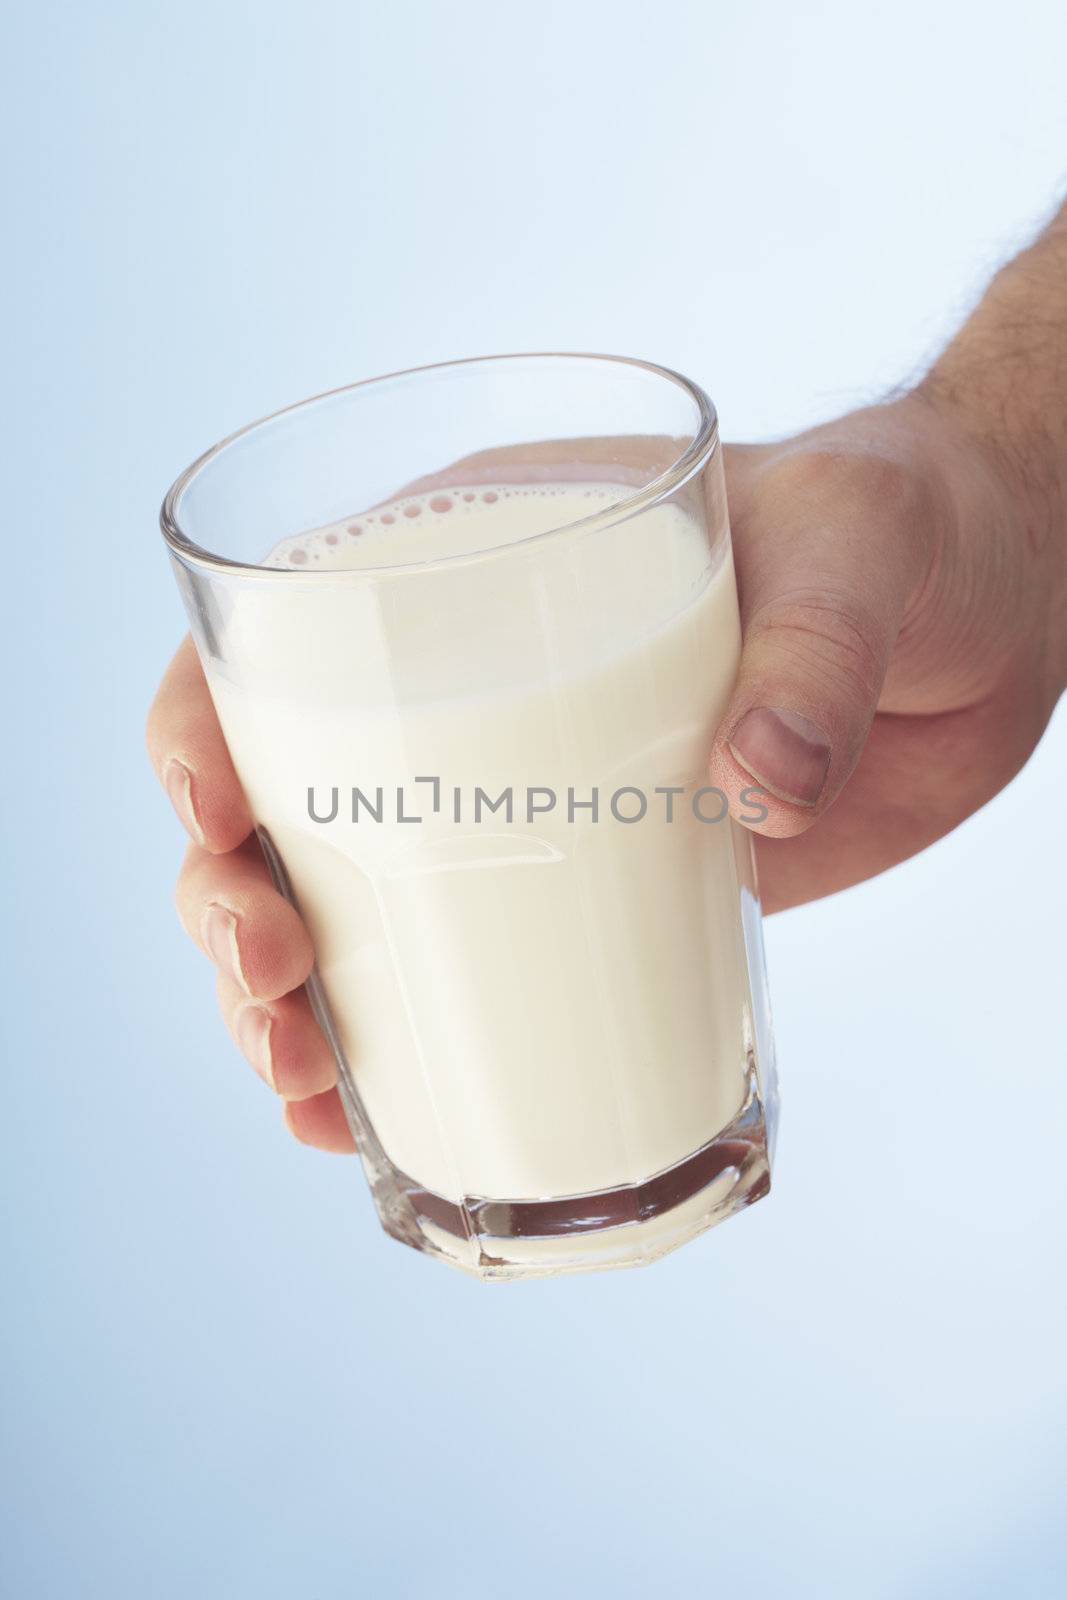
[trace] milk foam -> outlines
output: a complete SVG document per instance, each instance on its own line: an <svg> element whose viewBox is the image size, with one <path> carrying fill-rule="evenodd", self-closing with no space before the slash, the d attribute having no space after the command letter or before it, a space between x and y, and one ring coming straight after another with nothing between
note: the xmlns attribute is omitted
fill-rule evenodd
<svg viewBox="0 0 1067 1600"><path fill-rule="evenodd" d="M269 555L263 565L308 571L338 570L439 560L512 544L597 513L617 502L623 492L618 484L557 485L553 484L515 485L500 483L453 489L437 489L405 497L344 522L283 541Z"/></svg>

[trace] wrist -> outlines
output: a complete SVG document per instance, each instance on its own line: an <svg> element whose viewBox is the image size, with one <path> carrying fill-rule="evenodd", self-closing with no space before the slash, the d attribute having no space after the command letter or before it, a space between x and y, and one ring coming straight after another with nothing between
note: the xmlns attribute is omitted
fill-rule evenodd
<svg viewBox="0 0 1067 1600"><path fill-rule="evenodd" d="M929 447L953 507L953 519L960 539L990 540L1003 554L1005 585L1017 584L1028 599L1026 609L1048 712L1067 687L1067 484L1064 480L1063 457L1053 433L1035 425L1025 427L1002 398L997 399L979 383L966 383L948 359L951 350L901 403L914 408L930 438Z"/></svg>
<svg viewBox="0 0 1067 1600"><path fill-rule="evenodd" d="M1010 382L1001 387L983 383L975 369L953 358L952 347L916 387L912 394L934 412L965 454L969 452L976 471L979 463L997 485L1012 522L1029 549L1036 551L1058 544L1061 552L1067 542L1067 458L1054 429L1045 426L1040 416L1026 413L1013 402Z"/></svg>

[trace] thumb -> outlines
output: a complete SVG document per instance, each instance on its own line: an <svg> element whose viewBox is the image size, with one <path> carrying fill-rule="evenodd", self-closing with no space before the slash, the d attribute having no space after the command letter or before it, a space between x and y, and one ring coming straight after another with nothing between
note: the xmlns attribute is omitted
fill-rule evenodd
<svg viewBox="0 0 1067 1600"><path fill-rule="evenodd" d="M753 477L747 457L734 534L744 645L735 691L715 739L710 762L711 782L729 797L733 814L759 834L785 838L805 831L836 798L855 767L868 734L906 606L921 574L922 528L908 474L893 462L824 453L786 455ZM762 789L766 819L752 821L752 787Z"/></svg>

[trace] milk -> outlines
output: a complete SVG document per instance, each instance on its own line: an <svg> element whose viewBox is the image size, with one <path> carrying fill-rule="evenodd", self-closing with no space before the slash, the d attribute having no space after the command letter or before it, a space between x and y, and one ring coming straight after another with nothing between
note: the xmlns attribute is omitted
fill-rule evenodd
<svg viewBox="0 0 1067 1600"><path fill-rule="evenodd" d="M639 1183L705 1146L739 1113L751 1086L753 1011L739 901L755 906L749 840L702 789L709 745L735 679L741 639L728 542L681 505L658 505L600 535L545 532L594 519L621 496L618 484L479 485L417 495L284 541L264 558L274 572L235 591L211 625L220 648L205 664L219 718L254 814L281 855L315 945L318 972L355 1086L387 1158L412 1182L459 1205L465 1198L528 1199L574 1195ZM513 815L481 805L511 789Z"/></svg>

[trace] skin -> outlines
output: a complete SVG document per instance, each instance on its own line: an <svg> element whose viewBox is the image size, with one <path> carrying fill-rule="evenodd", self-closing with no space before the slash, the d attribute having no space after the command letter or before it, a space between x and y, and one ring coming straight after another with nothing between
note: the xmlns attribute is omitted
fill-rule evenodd
<svg viewBox="0 0 1067 1600"><path fill-rule="evenodd" d="M767 794L768 819L755 828L763 906L772 913L864 880L915 854L962 822L1010 781L1032 753L1067 680L1067 206L1037 241L997 276L976 312L927 377L908 394L772 445L730 445L724 454L744 636L742 664L733 699L709 753L709 782L727 792L741 821L748 815L740 792L757 782ZM219 1005L234 1039L283 1100L286 1122L297 1139L327 1151L354 1149L337 1094L335 1064L301 987L313 964L311 941L297 914L271 885L191 640L186 637L165 675L148 718L149 755L191 839L178 882L177 909L185 930L216 966Z"/></svg>

